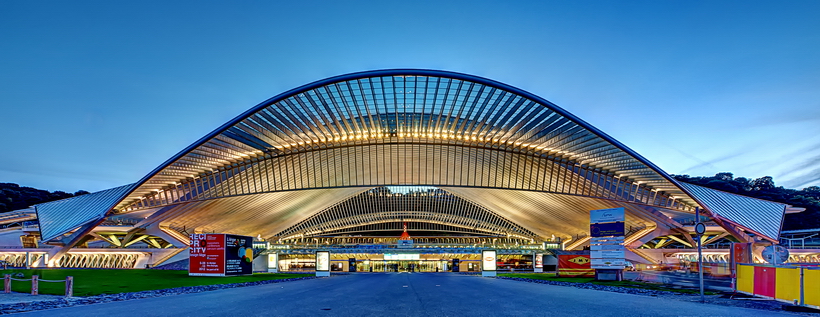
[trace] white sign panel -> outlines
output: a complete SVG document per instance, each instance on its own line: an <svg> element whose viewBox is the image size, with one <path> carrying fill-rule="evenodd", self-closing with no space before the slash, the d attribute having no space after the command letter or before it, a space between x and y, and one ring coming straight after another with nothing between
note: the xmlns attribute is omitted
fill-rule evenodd
<svg viewBox="0 0 820 317"><path fill-rule="evenodd" d="M484 250L486 251L482 251L482 270L485 271L496 271L496 263L497 255L495 250Z"/></svg>
<svg viewBox="0 0 820 317"><path fill-rule="evenodd" d="M621 236L617 236L615 237L594 237L590 239L590 243L620 243L624 242L625 238L625 237Z"/></svg>
<svg viewBox="0 0 820 317"><path fill-rule="evenodd" d="M603 244L599 245L590 245L590 250L594 251L611 250L623 250L625 246L618 244Z"/></svg>
<svg viewBox="0 0 820 317"><path fill-rule="evenodd" d="M543 268L543 254L537 254L539 253L535 254L535 268Z"/></svg>
<svg viewBox="0 0 820 317"><path fill-rule="evenodd" d="M316 254L316 271L329 271L330 269L330 252L328 251L317 251Z"/></svg>
<svg viewBox="0 0 820 317"><path fill-rule="evenodd" d="M591 259L591 268L596 269L623 269L625 266L625 260L601 259Z"/></svg>
<svg viewBox="0 0 820 317"><path fill-rule="evenodd" d="M621 250L607 250L603 251L590 251L590 259L602 259L623 260L625 257L625 251Z"/></svg>
<svg viewBox="0 0 820 317"><path fill-rule="evenodd" d="M620 208L615 208L595 210L590 210L590 223L597 223L620 222L624 222L625 218L624 207L618 207Z"/></svg>
<svg viewBox="0 0 820 317"><path fill-rule="evenodd" d="M391 254L385 253L384 256L384 260L420 260L420 254Z"/></svg>

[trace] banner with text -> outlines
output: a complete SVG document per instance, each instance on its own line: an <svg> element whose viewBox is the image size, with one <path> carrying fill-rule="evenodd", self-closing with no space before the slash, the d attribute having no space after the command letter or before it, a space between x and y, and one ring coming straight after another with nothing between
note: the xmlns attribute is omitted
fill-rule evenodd
<svg viewBox="0 0 820 317"><path fill-rule="evenodd" d="M252 274L253 247L253 238L245 236L232 235L226 234L190 234L189 263L189 276L224 276Z"/></svg>

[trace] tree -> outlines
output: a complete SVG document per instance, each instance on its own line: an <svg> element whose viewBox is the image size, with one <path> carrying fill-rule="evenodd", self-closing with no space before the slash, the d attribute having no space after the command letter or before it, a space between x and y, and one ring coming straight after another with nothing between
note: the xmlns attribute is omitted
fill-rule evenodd
<svg viewBox="0 0 820 317"><path fill-rule="evenodd" d="M820 228L820 187L816 186L807 187L801 190L783 188L775 186L775 182L771 176L766 176L752 180L744 177L733 177L733 173L721 172L712 177L694 177L687 175L673 175L677 180L718 190L786 204L807 209L804 212L786 215L783 229L787 230Z"/></svg>
<svg viewBox="0 0 820 317"><path fill-rule="evenodd" d="M759 191L769 190L775 188L775 184L772 177L770 176L765 176L754 180L751 184L752 188L752 190Z"/></svg>
<svg viewBox="0 0 820 317"><path fill-rule="evenodd" d="M0 183L0 213L5 212L28 208L33 205L51 201L73 197L80 193L89 193L86 191L78 191L74 194L61 191L51 192L34 188L21 186L13 183Z"/></svg>

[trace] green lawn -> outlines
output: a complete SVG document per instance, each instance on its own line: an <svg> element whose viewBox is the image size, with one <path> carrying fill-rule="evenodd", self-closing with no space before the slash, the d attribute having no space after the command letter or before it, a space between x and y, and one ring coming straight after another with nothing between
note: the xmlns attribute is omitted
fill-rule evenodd
<svg viewBox="0 0 820 317"><path fill-rule="evenodd" d="M87 296L172 288L179 287L237 283L311 276L307 274L259 273L249 276L215 277L189 277L187 271L135 269L131 270L97 269L53 269L31 270L0 270L0 275L13 274L20 272L30 279L32 275L38 275L41 280L65 280L66 276L74 276L74 296ZM64 283L57 283L39 282L40 294L64 295ZM31 282L12 281L12 291L30 293Z"/></svg>
<svg viewBox="0 0 820 317"><path fill-rule="evenodd" d="M629 281L597 281L592 277L557 277L553 274L545 273L503 273L497 275L505 277L534 279L576 283L589 283L599 285L635 288L683 293L692 294L699 293L699 290L695 289L688 289L672 288L662 284L649 283ZM709 291L705 291L705 295L712 295L717 293Z"/></svg>

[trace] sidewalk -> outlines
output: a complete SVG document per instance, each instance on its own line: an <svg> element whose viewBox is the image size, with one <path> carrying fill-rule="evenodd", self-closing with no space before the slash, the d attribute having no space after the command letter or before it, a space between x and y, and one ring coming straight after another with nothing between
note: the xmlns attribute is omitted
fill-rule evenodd
<svg viewBox="0 0 820 317"><path fill-rule="evenodd" d="M33 295L25 293L17 293L13 292L9 294L4 293L0 292L0 305L26 303L42 301L46 301L65 298L64 296L54 295Z"/></svg>

